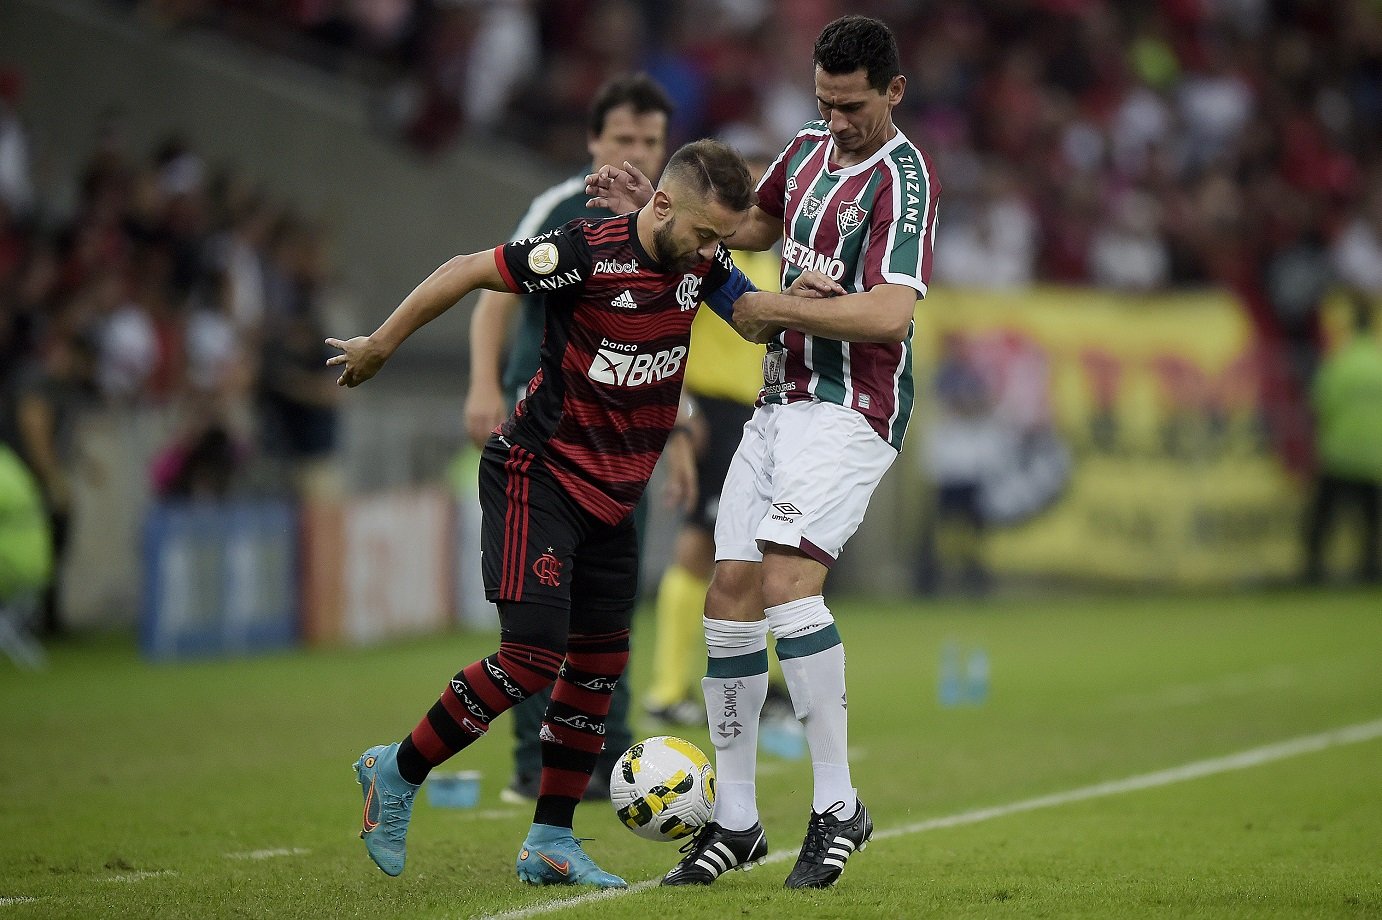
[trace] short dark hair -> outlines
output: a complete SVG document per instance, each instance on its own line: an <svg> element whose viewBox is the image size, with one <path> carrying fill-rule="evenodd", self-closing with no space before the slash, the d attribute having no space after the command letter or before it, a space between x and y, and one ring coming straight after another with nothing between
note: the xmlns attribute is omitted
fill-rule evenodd
<svg viewBox="0 0 1382 920"><path fill-rule="evenodd" d="M849 74L861 68L866 70L870 87L879 92L885 92L893 78L901 73L899 51L894 35L886 24L879 20L859 15L848 15L837 19L825 26L816 40L813 57L814 63L831 75Z"/></svg>
<svg viewBox="0 0 1382 920"><path fill-rule="evenodd" d="M713 139L702 139L684 145L672 155L664 171L664 177L673 177L698 194L717 198L723 205L735 211L746 211L756 203L753 183L748 169L741 155L727 144Z"/></svg>
<svg viewBox="0 0 1382 920"><path fill-rule="evenodd" d="M670 118L676 108L663 87L646 74L641 72L611 79L598 90L590 108L589 130L594 137L602 134L608 113L613 109L626 105L630 106L636 115L661 112Z"/></svg>

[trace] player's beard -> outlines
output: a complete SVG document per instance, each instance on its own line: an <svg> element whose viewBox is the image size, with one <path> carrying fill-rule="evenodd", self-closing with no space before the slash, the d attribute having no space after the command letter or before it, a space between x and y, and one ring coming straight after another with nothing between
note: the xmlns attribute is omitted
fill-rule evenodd
<svg viewBox="0 0 1382 920"><path fill-rule="evenodd" d="M653 230L653 241L657 260L668 274L691 271L700 263L701 258L695 249L680 255L676 254L673 234L675 218L671 218L667 224Z"/></svg>

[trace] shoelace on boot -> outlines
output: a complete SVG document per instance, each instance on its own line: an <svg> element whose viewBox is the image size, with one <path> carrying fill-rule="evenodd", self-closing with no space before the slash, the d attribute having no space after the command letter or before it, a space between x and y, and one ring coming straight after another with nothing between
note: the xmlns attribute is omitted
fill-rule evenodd
<svg viewBox="0 0 1382 920"><path fill-rule="evenodd" d="M398 793L380 789L381 811L384 818L381 829L385 837L391 841L401 843L406 837L407 818L412 801L415 795L415 790Z"/></svg>
<svg viewBox="0 0 1382 920"><path fill-rule="evenodd" d="M699 830L684 844L679 848L679 852L686 854L696 851L711 834L711 825L708 823Z"/></svg>
<svg viewBox="0 0 1382 920"><path fill-rule="evenodd" d="M821 814L813 813L808 824L808 828L801 852L801 858L815 862L821 861L827 848L828 840L830 834L824 821L827 816L833 816L844 808L844 801L838 801Z"/></svg>

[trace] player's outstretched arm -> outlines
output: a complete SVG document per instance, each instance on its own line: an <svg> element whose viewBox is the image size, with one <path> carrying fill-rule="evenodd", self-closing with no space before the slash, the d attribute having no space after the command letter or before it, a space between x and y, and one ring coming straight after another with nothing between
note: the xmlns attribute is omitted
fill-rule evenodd
<svg viewBox="0 0 1382 920"><path fill-rule="evenodd" d="M327 337L326 344L341 350L342 354L329 358L326 365L342 367L338 385L354 387L373 377L393 353L412 333L447 310L464 296L479 288L500 291L509 290L498 271L493 249L454 257L437 269L408 295L374 333L345 340Z"/></svg>

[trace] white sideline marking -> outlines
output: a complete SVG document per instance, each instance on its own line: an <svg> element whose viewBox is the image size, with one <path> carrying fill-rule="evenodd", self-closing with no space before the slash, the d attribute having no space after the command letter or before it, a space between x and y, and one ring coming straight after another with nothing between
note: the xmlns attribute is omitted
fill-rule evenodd
<svg viewBox="0 0 1382 920"><path fill-rule="evenodd" d="M1147 692L1119 697L1110 704L1110 709L1127 712L1160 711L1165 709L1197 705L1221 699L1254 695L1264 690L1286 689L1304 682L1300 668L1283 666L1266 671L1226 675L1213 681L1175 685Z"/></svg>
<svg viewBox="0 0 1382 920"><path fill-rule="evenodd" d="M12 897L0 897L0 906L7 906L17 904L33 903L37 901L37 898L26 896L14 896Z"/></svg>
<svg viewBox="0 0 1382 920"><path fill-rule="evenodd" d="M286 856L306 855L310 853L309 849L295 847L291 848L272 848L243 852L226 853L224 858L239 860L264 860L277 857Z"/></svg>
<svg viewBox="0 0 1382 920"><path fill-rule="evenodd" d="M1246 769L1313 752L1382 738L1382 718L1312 735L1302 736L1220 757L1186 763L1179 766L1010 803L917 822L874 832L873 841L978 823L1014 814L1168 785L1236 770ZM657 886L660 878L633 883L626 889L608 889L551 901L544 904L485 916L484 920L517 920L556 912L569 907L623 896ZM783 850L768 855L763 864L782 862L795 857L796 850Z"/></svg>
<svg viewBox="0 0 1382 920"><path fill-rule="evenodd" d="M173 870L156 870L154 871L138 871L126 874L107 877L97 880L105 882L132 883L158 877L177 876L177 872Z"/></svg>

